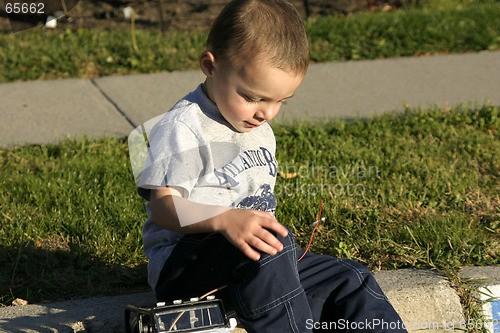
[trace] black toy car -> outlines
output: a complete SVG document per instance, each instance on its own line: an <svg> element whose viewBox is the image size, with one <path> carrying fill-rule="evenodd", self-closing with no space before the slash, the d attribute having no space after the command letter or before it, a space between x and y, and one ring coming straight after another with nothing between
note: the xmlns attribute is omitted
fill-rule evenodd
<svg viewBox="0 0 500 333"><path fill-rule="evenodd" d="M209 296L206 300L191 299L190 301L174 301L173 304L158 303L155 307L138 307L130 305L126 307L125 314L125 323L126 333L158 333L169 332L212 333L227 333L233 330L236 326L236 318L227 318L222 301Z"/></svg>

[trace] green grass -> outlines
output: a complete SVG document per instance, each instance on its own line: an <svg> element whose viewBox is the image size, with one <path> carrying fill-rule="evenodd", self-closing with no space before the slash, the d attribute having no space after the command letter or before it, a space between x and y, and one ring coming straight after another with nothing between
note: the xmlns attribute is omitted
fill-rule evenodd
<svg viewBox="0 0 500 333"><path fill-rule="evenodd" d="M422 8L412 8L408 10L389 13L380 12L376 13L365 13L352 17L341 18L333 17L323 17L306 22L311 46L311 56L314 61L327 61L369 59L442 53L463 52L487 50L494 50L500 48L500 3L469 6L458 9L441 10Z"/></svg>
<svg viewBox="0 0 500 333"><path fill-rule="evenodd" d="M291 227L301 247L306 247L322 199L324 220L315 235L311 251L359 260L372 269L388 269L404 267L432 267L444 271L456 269L461 266L499 264L500 234L500 139L500 113L497 107L484 106L473 109L441 110L408 110L403 114L387 114L370 120L307 122L274 125L279 149L277 156L283 175L297 173L294 178L279 178L276 189L278 200L277 218L283 223ZM39 145L0 150L0 182L4 190L0 193L0 304L8 304L17 296L32 302L118 293L146 288L145 258L142 253L141 226L146 217L144 202L136 193L125 139L104 138L97 140L66 140L56 145Z"/></svg>
<svg viewBox="0 0 500 333"><path fill-rule="evenodd" d="M0 274L3 301L11 300L7 293L10 288L17 297L24 297L33 300L65 298L106 293L106 290L122 290L145 284L144 256L141 252L141 226L144 219L144 206L134 193L134 186L127 156L127 147L125 143L111 139L68 141L57 145L24 147L12 150L2 150L0 154L1 173L0 180L4 189L0 201L1 213L0 240L0 264L3 268Z"/></svg>
<svg viewBox="0 0 500 333"><path fill-rule="evenodd" d="M130 32L80 29L76 31L69 30L41 33L35 30L29 30L13 34L9 33L0 34L0 61L3 65L0 71L0 81L59 79L73 77L89 77L193 69L196 65L206 37L205 32L181 32L171 31L163 36L158 33L146 31L136 31L140 52L136 53L133 49L131 42Z"/></svg>
<svg viewBox="0 0 500 333"><path fill-rule="evenodd" d="M299 123L292 127L280 127L276 129L279 147L278 158L283 172L299 174L294 178L280 181L280 186L287 195L278 216L280 220L292 224L302 238L300 242L304 247L320 206L320 199L324 200L323 213L327 220L320 228L313 247L316 252L354 258L373 268L432 267L440 268L499 263L500 217L500 166L499 119L498 107L484 107L471 112L433 110L424 112L410 110L404 115L385 115L369 121L358 121L352 124L339 121L317 126ZM309 205L296 204L305 196Z"/></svg>
<svg viewBox="0 0 500 333"><path fill-rule="evenodd" d="M95 77L126 74L198 69L198 55L203 51L207 32L201 31L182 32L169 30L165 35L152 31L137 31L137 41L140 52L135 52L132 46L130 31L113 31L91 30L66 31L56 30L42 33L41 27L16 33L0 33L0 82L53 79L76 77ZM500 49L500 2L489 2L464 5L448 5L443 9L431 7L413 8L391 12L365 13L351 16L323 17L311 18L306 23L311 46L311 58L313 62L409 56L417 54L462 52ZM451 1L440 1L445 4Z"/></svg>

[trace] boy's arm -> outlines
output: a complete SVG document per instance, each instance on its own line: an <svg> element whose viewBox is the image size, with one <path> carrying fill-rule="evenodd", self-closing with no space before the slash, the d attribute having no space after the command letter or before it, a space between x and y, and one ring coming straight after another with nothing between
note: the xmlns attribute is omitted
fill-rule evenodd
<svg viewBox="0 0 500 333"><path fill-rule="evenodd" d="M199 204L190 201L182 197L180 190L174 187L166 187L166 188L151 190L150 201L150 206L155 223L166 229L186 234L216 232L223 234L228 240L252 260L260 260L260 255L259 251L273 255L282 250L284 245L268 230L272 230L284 237L287 235L287 229L268 213L262 211L242 209L231 209L224 207Z"/></svg>

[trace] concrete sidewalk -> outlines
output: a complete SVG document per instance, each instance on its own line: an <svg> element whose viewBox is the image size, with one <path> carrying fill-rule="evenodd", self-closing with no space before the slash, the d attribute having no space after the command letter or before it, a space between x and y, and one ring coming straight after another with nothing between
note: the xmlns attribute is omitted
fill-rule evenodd
<svg viewBox="0 0 500 333"><path fill-rule="evenodd" d="M283 106L277 120L305 117L317 118L326 117L364 117L392 110L402 110L405 101L410 107L434 105L481 104L488 101L500 106L500 51L412 58L398 58L370 61L359 61L336 63L312 64L304 81L294 97ZM195 88L204 78L200 71L143 75L115 76L96 79L74 79L9 83L0 84L1 105L0 145L5 147L17 145L55 142L68 136L77 137L84 135L95 137L106 135L126 136L136 127L148 120L167 111L176 101Z"/></svg>
<svg viewBox="0 0 500 333"><path fill-rule="evenodd" d="M409 332L440 333L446 333L459 332L471 325L479 326L484 325L489 325L490 331L496 333L500 332L500 321L494 327L482 321L475 321L469 322L465 320L459 298L455 289L446 278L431 270L402 269L400 270L375 272L375 277L391 302L400 315ZM104 297L82 300L53 303L0 308L0 332L25 332L29 333L42 332L57 332L61 333L84 332L96 332L105 333L124 332L124 310L126 305L147 305L154 302L154 296L152 292L112 297ZM465 267L462 273L463 277L469 279L474 278L476 284L484 294L477 294L484 299L492 291L500 289L500 267ZM500 301L486 303L483 307L486 315L491 319L500 320ZM246 332L238 328L237 333Z"/></svg>
<svg viewBox="0 0 500 333"><path fill-rule="evenodd" d="M305 117L315 118L332 117L341 118L364 117L392 110L402 110L405 101L410 107L436 105L481 104L488 101L500 106L500 51L480 53L337 63L313 64L294 98L284 105L277 120ZM200 71L107 77L98 79L74 79L0 84L1 105L0 146L7 147L28 144L54 143L68 136L75 137L101 137L105 135L126 136L136 127L148 120L167 111L177 100L196 87L204 79ZM446 278L430 270L403 270L375 272L377 280L411 331L423 330L428 333L453 331L464 328L464 315L457 292ZM148 304L152 299L152 293L45 304L0 308L0 332L123 332L123 308L128 304ZM463 277L475 279L484 293L500 297L500 267L486 267L482 268L464 268ZM489 302L484 307L485 313L496 320L500 319L500 302ZM491 330L500 333L500 324ZM484 294L477 294L485 300ZM479 326L485 323L471 323Z"/></svg>

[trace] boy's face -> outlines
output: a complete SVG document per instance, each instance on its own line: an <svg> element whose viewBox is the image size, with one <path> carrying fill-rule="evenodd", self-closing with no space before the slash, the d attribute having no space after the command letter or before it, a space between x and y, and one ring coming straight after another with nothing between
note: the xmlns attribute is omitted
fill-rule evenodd
<svg viewBox="0 0 500 333"><path fill-rule="evenodd" d="M212 59L212 68L204 68L202 55L201 63L203 72L207 75L206 86L206 91L211 100L217 105L224 118L239 132L248 132L274 118L278 113L283 102L287 99L292 97L304 78L302 74L291 73L272 66L264 61L256 61L243 65L241 69L235 70L223 62Z"/></svg>

